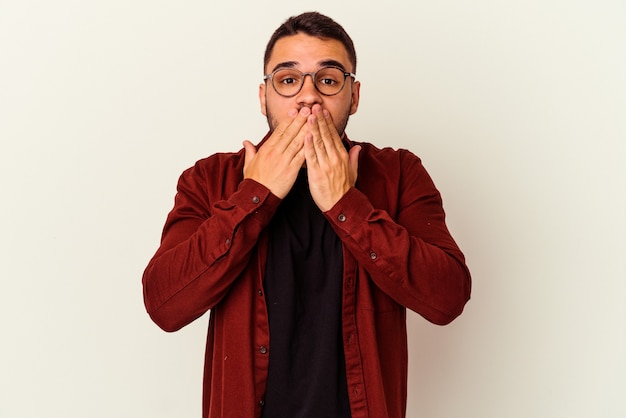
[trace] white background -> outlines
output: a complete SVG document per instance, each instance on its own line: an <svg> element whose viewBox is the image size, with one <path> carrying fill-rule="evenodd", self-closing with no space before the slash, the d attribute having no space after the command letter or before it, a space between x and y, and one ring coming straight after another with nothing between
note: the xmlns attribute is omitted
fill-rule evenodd
<svg viewBox="0 0 626 418"><path fill-rule="evenodd" d="M239 150L242 139L258 140L267 130L257 100L265 42L287 16L314 9L332 16L348 30L357 46L363 100L347 131L352 138L386 146L409 148L421 157L443 195L450 229L466 254L474 279L473 297L462 316L448 327L435 327L415 314L410 314L410 384L409 417L433 418L626 417L626 243L626 46L626 3L621 0L405 1L230 2L96 0L0 0L0 389L0 418L65 417L200 417L202 367L207 315L176 334L166 334L151 323L143 308L140 282L143 269L158 245L162 225L172 204L178 175L198 159L218 151Z"/></svg>

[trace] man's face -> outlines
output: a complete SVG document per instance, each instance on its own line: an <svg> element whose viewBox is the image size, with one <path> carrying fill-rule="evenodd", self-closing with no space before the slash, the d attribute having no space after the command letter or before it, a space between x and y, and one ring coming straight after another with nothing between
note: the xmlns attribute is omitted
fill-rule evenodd
<svg viewBox="0 0 626 418"><path fill-rule="evenodd" d="M259 94L262 115L266 115L270 129L274 130L278 124L288 118L288 111L295 108L299 110L303 107L311 107L315 104L319 104L330 113L338 133L343 134L350 115L354 114L358 108L360 83L348 77L346 84L339 94L332 96L323 96L315 87L311 78L307 76L299 93L292 97L284 97L279 95L272 86L270 80L260 85ZM265 70L266 75L272 73L275 69L283 67L294 68L302 72L312 72L329 65L339 66L348 72L354 72L347 52L342 43L333 39L322 39L303 34L298 34L282 38L277 41Z"/></svg>

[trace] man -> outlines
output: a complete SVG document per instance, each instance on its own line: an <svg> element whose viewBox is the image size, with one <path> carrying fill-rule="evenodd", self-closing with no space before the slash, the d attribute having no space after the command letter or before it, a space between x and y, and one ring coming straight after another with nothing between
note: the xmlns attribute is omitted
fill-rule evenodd
<svg viewBox="0 0 626 418"><path fill-rule="evenodd" d="M306 13L289 19L277 29L267 45L264 66L265 78L259 89L261 111L267 118L271 130L257 146L246 140L239 152L212 155L181 174L174 206L164 228L161 245L147 267L143 278L145 305L152 319L166 331L176 331L210 310L204 381L203 417L348 417L395 418L405 416L407 389L406 307L436 324L447 324L460 314L470 295L470 276L462 254L447 230L440 196L418 158L406 150L379 149L370 144L350 141L344 132L349 118L358 109L360 85L355 79L356 56L351 39L335 21L317 13Z"/></svg>

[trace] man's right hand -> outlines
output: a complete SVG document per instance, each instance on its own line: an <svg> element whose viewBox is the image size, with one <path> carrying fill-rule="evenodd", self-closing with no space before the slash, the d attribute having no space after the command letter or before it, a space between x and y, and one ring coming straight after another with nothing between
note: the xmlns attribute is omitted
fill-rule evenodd
<svg viewBox="0 0 626 418"><path fill-rule="evenodd" d="M268 188L273 194L282 199L286 196L291 189L305 160L304 151L304 137L306 129L302 129L306 123L311 111L308 107L303 107L299 112L295 108L289 112L290 119L278 125L272 134L258 150L250 141L246 140L242 143L245 149L245 157L243 173L244 179L248 178L254 180Z"/></svg>

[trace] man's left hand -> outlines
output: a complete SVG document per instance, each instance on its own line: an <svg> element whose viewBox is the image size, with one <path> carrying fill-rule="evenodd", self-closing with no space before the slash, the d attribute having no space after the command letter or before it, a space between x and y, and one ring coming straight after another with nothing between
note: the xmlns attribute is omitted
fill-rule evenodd
<svg viewBox="0 0 626 418"><path fill-rule="evenodd" d="M358 173L358 157L361 147L356 145L348 152L345 148L328 111L317 104L312 107L312 113L309 117L307 123L309 130L304 139L304 148L310 191L313 199L322 212L330 210L345 194L349 189L355 185Z"/></svg>

